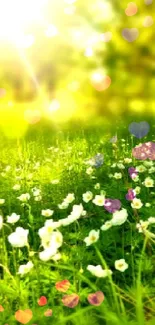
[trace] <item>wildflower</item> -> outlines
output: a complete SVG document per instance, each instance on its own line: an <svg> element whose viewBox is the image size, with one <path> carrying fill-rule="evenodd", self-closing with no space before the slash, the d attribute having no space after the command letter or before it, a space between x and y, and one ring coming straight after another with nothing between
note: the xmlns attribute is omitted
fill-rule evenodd
<svg viewBox="0 0 155 325"><path fill-rule="evenodd" d="M94 189L100 189L100 183L96 183L94 187Z"/></svg>
<svg viewBox="0 0 155 325"><path fill-rule="evenodd" d="M86 246L89 246L94 243L98 241L99 237L99 229L98 231L92 230L89 232L88 238L87 236L84 240L84 241L86 244Z"/></svg>
<svg viewBox="0 0 155 325"><path fill-rule="evenodd" d="M67 209L69 205L67 202L62 202L62 203L58 205L59 209Z"/></svg>
<svg viewBox="0 0 155 325"><path fill-rule="evenodd" d="M18 198L19 200L23 202L27 202L30 198L30 194L28 193L24 193L26 194L21 194Z"/></svg>
<svg viewBox="0 0 155 325"><path fill-rule="evenodd" d="M73 193L69 193L65 199L64 198L64 202L68 204L72 203L75 199L75 195Z"/></svg>
<svg viewBox="0 0 155 325"><path fill-rule="evenodd" d="M104 278L111 275L112 273L113 272L109 269L102 269L102 266L100 265L95 266L91 265L88 265L87 268L87 270L91 272L91 273L97 277L102 278Z"/></svg>
<svg viewBox="0 0 155 325"><path fill-rule="evenodd" d="M13 224L17 222L20 218L20 215L15 214L17 213L13 213L9 216L7 216L7 222L11 224Z"/></svg>
<svg viewBox="0 0 155 325"><path fill-rule="evenodd" d="M124 158L124 163L128 164L132 162L132 159L130 158Z"/></svg>
<svg viewBox="0 0 155 325"><path fill-rule="evenodd" d="M49 261L47 260L53 259L51 258L57 254L57 249L54 245L53 247L49 246L51 247L47 248L43 251L39 253L39 256L40 260L45 261Z"/></svg>
<svg viewBox="0 0 155 325"><path fill-rule="evenodd" d="M125 259L119 259L121 260L116 260L115 263L115 269L121 271L119 272L124 272L128 267L128 265L125 261Z"/></svg>
<svg viewBox="0 0 155 325"><path fill-rule="evenodd" d="M121 202L119 200L115 199L105 199L104 207L108 212L113 213L118 210L119 210L121 206Z"/></svg>
<svg viewBox="0 0 155 325"><path fill-rule="evenodd" d="M134 198L131 204L132 208L135 209L140 209L143 205L143 204L140 199Z"/></svg>
<svg viewBox="0 0 155 325"><path fill-rule="evenodd" d="M145 178L145 179L143 183L144 186L147 187L154 187L154 180L149 177Z"/></svg>
<svg viewBox="0 0 155 325"><path fill-rule="evenodd" d="M122 163L118 163L117 166L119 169L125 169L125 167Z"/></svg>
<svg viewBox="0 0 155 325"><path fill-rule="evenodd" d="M93 201L94 204L98 206L103 206L105 202L105 196L103 195L96 195Z"/></svg>
<svg viewBox="0 0 155 325"><path fill-rule="evenodd" d="M60 231L53 231L50 241L49 246L52 247L56 247L57 249L62 246L63 241L63 237Z"/></svg>
<svg viewBox="0 0 155 325"><path fill-rule="evenodd" d="M113 215L113 216L111 220L111 222L113 226L122 225L127 219L128 215L127 210L123 208L122 210L114 212Z"/></svg>
<svg viewBox="0 0 155 325"><path fill-rule="evenodd" d="M20 265L18 272L18 274L23 275L30 272L31 268L32 269L34 265L30 260L28 263L24 265Z"/></svg>
<svg viewBox="0 0 155 325"><path fill-rule="evenodd" d="M35 196L34 198L35 202L36 200L37 202L42 200L42 196L41 195L39 196Z"/></svg>
<svg viewBox="0 0 155 325"><path fill-rule="evenodd" d="M145 221L141 220L139 221L141 222L137 223L136 227L140 233L144 232L148 227L149 225L149 221Z"/></svg>
<svg viewBox="0 0 155 325"><path fill-rule="evenodd" d="M2 229L3 223L3 218L0 214L0 231Z"/></svg>
<svg viewBox="0 0 155 325"><path fill-rule="evenodd" d="M149 175L150 174L155 172L155 167L151 167L148 171Z"/></svg>
<svg viewBox="0 0 155 325"><path fill-rule="evenodd" d="M130 176L132 179L136 178L136 177L138 174L137 170L133 167L130 167L128 170L128 172Z"/></svg>
<svg viewBox="0 0 155 325"><path fill-rule="evenodd" d="M112 176L116 179L121 179L122 177L122 173L117 173L117 172Z"/></svg>
<svg viewBox="0 0 155 325"><path fill-rule="evenodd" d="M83 194L83 201L87 203L91 200L92 200L93 196L93 193L89 191L87 191L87 192Z"/></svg>
<svg viewBox="0 0 155 325"><path fill-rule="evenodd" d="M56 253L54 256L53 255L51 259L56 262L56 261L60 260L62 256L61 255L60 253Z"/></svg>
<svg viewBox="0 0 155 325"><path fill-rule="evenodd" d="M3 205L5 203L5 199L0 199L0 205Z"/></svg>
<svg viewBox="0 0 155 325"><path fill-rule="evenodd" d="M82 215L83 211L83 207L81 203L80 205L75 205L73 206L71 214L74 218L79 219Z"/></svg>
<svg viewBox="0 0 155 325"><path fill-rule="evenodd" d="M90 167L86 169L86 173L89 175L91 175L93 173L93 169L94 168Z"/></svg>
<svg viewBox="0 0 155 325"><path fill-rule="evenodd" d="M102 225L101 228L102 231L105 231L112 227L112 222L110 221L106 221L105 224Z"/></svg>
<svg viewBox="0 0 155 325"><path fill-rule="evenodd" d="M150 207L151 205L149 202L145 204L145 207Z"/></svg>
<svg viewBox="0 0 155 325"><path fill-rule="evenodd" d="M133 180L134 182L138 182L139 180L139 176L138 175L134 177Z"/></svg>
<svg viewBox="0 0 155 325"><path fill-rule="evenodd" d="M146 167L144 165L140 165L136 167L136 170L141 173L145 172L146 171Z"/></svg>
<svg viewBox="0 0 155 325"><path fill-rule="evenodd" d="M129 189L127 194L126 195L126 199L130 201L131 201L136 197L136 193L135 190L131 189Z"/></svg>
<svg viewBox="0 0 155 325"><path fill-rule="evenodd" d="M20 190L21 187L20 184L16 184L13 186L13 190L17 191Z"/></svg>
<svg viewBox="0 0 155 325"><path fill-rule="evenodd" d="M149 168L153 166L153 161L144 161L144 165Z"/></svg>
<svg viewBox="0 0 155 325"><path fill-rule="evenodd" d="M41 190L36 188L33 188L32 191L34 197L40 196Z"/></svg>
<svg viewBox="0 0 155 325"><path fill-rule="evenodd" d="M47 210L42 210L41 213L42 216L49 217L53 215L54 211L49 209L45 209Z"/></svg>
<svg viewBox="0 0 155 325"><path fill-rule="evenodd" d="M28 245L28 237L27 239L29 231L30 230L25 229L21 227L17 227L15 231L16 232L11 233L8 237L8 240L10 244L14 247L23 247Z"/></svg>
<svg viewBox="0 0 155 325"><path fill-rule="evenodd" d="M155 217L149 217L148 220L149 224L151 224L155 223Z"/></svg>
<svg viewBox="0 0 155 325"><path fill-rule="evenodd" d="M137 195L138 194L139 194L141 190L142 189L138 186L134 189Z"/></svg>

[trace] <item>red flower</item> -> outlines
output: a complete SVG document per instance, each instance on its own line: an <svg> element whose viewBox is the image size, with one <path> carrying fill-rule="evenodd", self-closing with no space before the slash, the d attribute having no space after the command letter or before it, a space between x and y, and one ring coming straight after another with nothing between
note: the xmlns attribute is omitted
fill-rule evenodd
<svg viewBox="0 0 155 325"><path fill-rule="evenodd" d="M47 298L45 296L41 296L38 301L38 305L41 306L43 306L47 304Z"/></svg>
<svg viewBox="0 0 155 325"><path fill-rule="evenodd" d="M62 302L64 305L65 306L71 308L73 308L77 306L79 302L79 297L78 295L73 293L74 294L68 295L63 296L62 301Z"/></svg>
<svg viewBox="0 0 155 325"><path fill-rule="evenodd" d="M61 281L56 283L55 286L58 291L65 292L69 289L70 285L70 282L67 280L63 280Z"/></svg>
<svg viewBox="0 0 155 325"><path fill-rule="evenodd" d="M104 299L104 295L101 291L97 291L96 293L89 294L87 300L88 298L89 303L92 305L98 306L102 304L100 303L102 303Z"/></svg>

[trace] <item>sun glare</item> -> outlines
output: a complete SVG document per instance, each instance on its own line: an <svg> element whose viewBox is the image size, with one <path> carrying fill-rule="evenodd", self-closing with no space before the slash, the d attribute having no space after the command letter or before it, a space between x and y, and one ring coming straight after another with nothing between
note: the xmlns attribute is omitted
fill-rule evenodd
<svg viewBox="0 0 155 325"><path fill-rule="evenodd" d="M5 40L15 43L19 41L18 40L28 27L32 24L39 23L43 23L44 19L43 14L43 10L48 1L49 0L10 0L0 0L0 9L1 7L0 14L0 41Z"/></svg>

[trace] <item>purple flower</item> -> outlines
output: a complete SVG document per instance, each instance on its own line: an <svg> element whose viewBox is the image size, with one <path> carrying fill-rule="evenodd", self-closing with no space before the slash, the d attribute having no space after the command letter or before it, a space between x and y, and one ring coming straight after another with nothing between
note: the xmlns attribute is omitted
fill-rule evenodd
<svg viewBox="0 0 155 325"><path fill-rule="evenodd" d="M132 179L135 178L138 174L138 173L134 167L130 167L128 170L128 172L130 176Z"/></svg>
<svg viewBox="0 0 155 325"><path fill-rule="evenodd" d="M129 189L127 194L126 195L126 199L130 201L132 201L136 196L135 191L133 189Z"/></svg>
<svg viewBox="0 0 155 325"><path fill-rule="evenodd" d="M104 208L110 213L114 213L114 212L119 210L121 207L121 202L117 199L105 199Z"/></svg>
<svg viewBox="0 0 155 325"><path fill-rule="evenodd" d="M150 159L151 160L155 160L155 142L146 142L148 143L144 143L135 147L132 151L132 155L137 159L142 160Z"/></svg>

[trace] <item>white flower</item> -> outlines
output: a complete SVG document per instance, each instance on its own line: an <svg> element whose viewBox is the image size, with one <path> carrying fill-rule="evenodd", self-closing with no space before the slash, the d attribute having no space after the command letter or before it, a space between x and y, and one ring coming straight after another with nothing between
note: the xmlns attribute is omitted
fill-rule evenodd
<svg viewBox="0 0 155 325"><path fill-rule="evenodd" d="M126 209L122 209L119 211L117 211L113 213L113 218L112 216L111 222L113 226L121 225L127 220L128 214Z"/></svg>
<svg viewBox="0 0 155 325"><path fill-rule="evenodd" d="M105 224L102 225L101 228L102 231L105 231L112 227L112 222L110 221L106 221Z"/></svg>
<svg viewBox="0 0 155 325"><path fill-rule="evenodd" d="M115 263L115 269L121 271L119 272L124 272L128 267L128 265L125 261L125 259L119 259L121 260L116 260Z"/></svg>
<svg viewBox="0 0 155 325"><path fill-rule="evenodd" d="M96 183L94 187L94 189L100 189L100 183Z"/></svg>
<svg viewBox="0 0 155 325"><path fill-rule="evenodd" d="M150 207L152 205L148 202L146 203L145 204L146 207Z"/></svg>
<svg viewBox="0 0 155 325"><path fill-rule="evenodd" d="M5 203L5 199L0 199L0 205L3 205Z"/></svg>
<svg viewBox="0 0 155 325"><path fill-rule="evenodd" d="M130 158L124 158L124 163L128 164L132 162L132 159Z"/></svg>
<svg viewBox="0 0 155 325"><path fill-rule="evenodd" d="M42 200L42 196L35 196L34 198L35 202L36 200L37 202Z"/></svg>
<svg viewBox="0 0 155 325"><path fill-rule="evenodd" d="M67 209L69 205L67 202L63 202L57 206L59 207L57 208L62 209Z"/></svg>
<svg viewBox="0 0 155 325"><path fill-rule="evenodd" d="M136 227L140 233L144 232L148 227L149 225L149 221L145 221L141 220L140 221L136 226Z"/></svg>
<svg viewBox="0 0 155 325"><path fill-rule="evenodd" d="M20 190L21 187L20 184L16 184L13 186L13 190L17 191Z"/></svg>
<svg viewBox="0 0 155 325"><path fill-rule="evenodd" d="M141 189L138 185L135 189L136 194L139 194L141 190Z"/></svg>
<svg viewBox="0 0 155 325"><path fill-rule="evenodd" d="M98 206L103 206L105 202L105 196L103 195L96 195L93 201L94 204Z"/></svg>
<svg viewBox="0 0 155 325"><path fill-rule="evenodd" d="M149 217L148 220L149 224L151 224L155 223L155 217Z"/></svg>
<svg viewBox="0 0 155 325"><path fill-rule="evenodd" d="M93 196L93 193L89 191L87 191L87 192L83 194L83 201L87 203L91 200L92 200Z"/></svg>
<svg viewBox="0 0 155 325"><path fill-rule="evenodd" d="M2 229L3 225L3 218L0 214L0 231Z"/></svg>
<svg viewBox="0 0 155 325"><path fill-rule="evenodd" d="M8 240L10 244L14 247L23 247L28 245L28 236L29 230L25 229L21 227L17 227L15 231L16 232L11 233L8 237Z"/></svg>
<svg viewBox="0 0 155 325"><path fill-rule="evenodd" d="M87 270L91 272L91 273L97 277L104 278L111 275L112 273L113 272L109 269L102 269L102 266L100 265L95 266L91 265L88 265Z"/></svg>
<svg viewBox="0 0 155 325"><path fill-rule="evenodd" d="M83 211L83 207L81 203L80 205L75 205L73 206L71 214L73 218L74 217L75 219L79 219L82 215Z"/></svg>
<svg viewBox="0 0 155 325"><path fill-rule="evenodd" d="M69 225L74 221L69 219L69 218L65 218L61 220L61 225L63 226L67 226Z"/></svg>
<svg viewBox="0 0 155 325"><path fill-rule="evenodd" d="M154 187L154 180L149 177L145 178L145 179L143 183L144 186L147 187Z"/></svg>
<svg viewBox="0 0 155 325"><path fill-rule="evenodd" d="M89 246L94 243L98 241L99 237L99 232L101 231L97 230L99 231L91 230L89 233L88 237L85 238L84 241L86 244L86 246Z"/></svg>
<svg viewBox="0 0 155 325"><path fill-rule="evenodd" d="M51 258L57 254L57 249L54 245L53 247L49 246L51 247L45 249L45 250L39 253L39 258L43 261L47 261L51 259Z"/></svg>
<svg viewBox="0 0 155 325"><path fill-rule="evenodd" d="M117 166L119 169L125 169L125 167L122 163L118 163Z"/></svg>
<svg viewBox="0 0 155 325"><path fill-rule="evenodd" d="M134 198L131 204L132 208L135 209L140 209L143 205L143 204L140 199Z"/></svg>
<svg viewBox="0 0 155 325"><path fill-rule="evenodd" d="M122 177L122 173L117 173L117 172L112 176L116 179L121 179Z"/></svg>
<svg viewBox="0 0 155 325"><path fill-rule="evenodd" d="M75 195L73 193L69 193L65 199L64 198L64 202L68 204L72 203L75 199Z"/></svg>
<svg viewBox="0 0 155 325"><path fill-rule="evenodd" d="M61 233L62 232L56 231L55 230L52 234L50 242L50 247L54 247L53 246L57 248L61 247L63 242L63 237Z"/></svg>
<svg viewBox="0 0 155 325"><path fill-rule="evenodd" d="M7 216L7 222L11 224L13 224L17 222L20 218L20 215L15 214L17 213L13 213L9 216Z"/></svg>
<svg viewBox="0 0 155 325"><path fill-rule="evenodd" d="M34 264L30 261L28 263L24 265L20 265L18 272L18 274L23 275L27 273L33 268Z"/></svg>
<svg viewBox="0 0 155 325"><path fill-rule="evenodd" d="M136 167L136 171L137 171L141 173L145 172L146 171L146 167L144 165L140 165Z"/></svg>
<svg viewBox="0 0 155 325"><path fill-rule="evenodd" d="M62 256L61 257L61 253L56 253L53 257L52 255L52 260L55 261L56 261L60 260Z"/></svg>
<svg viewBox="0 0 155 325"><path fill-rule="evenodd" d="M134 177L131 179L135 182L138 182L139 180L139 176L138 175Z"/></svg>
<svg viewBox="0 0 155 325"><path fill-rule="evenodd" d="M54 211L49 209L45 209L47 210L42 210L41 213L42 216L49 217L53 215Z"/></svg>
<svg viewBox="0 0 155 325"><path fill-rule="evenodd" d="M36 188L33 188L32 191L34 197L40 196L41 190Z"/></svg>
<svg viewBox="0 0 155 325"><path fill-rule="evenodd" d="M89 175L91 175L93 173L93 169L94 168L90 167L86 169L86 173Z"/></svg>
<svg viewBox="0 0 155 325"><path fill-rule="evenodd" d="M26 194L21 194L18 198L19 200L23 202L27 202L30 198L30 194L28 193L24 193Z"/></svg>

